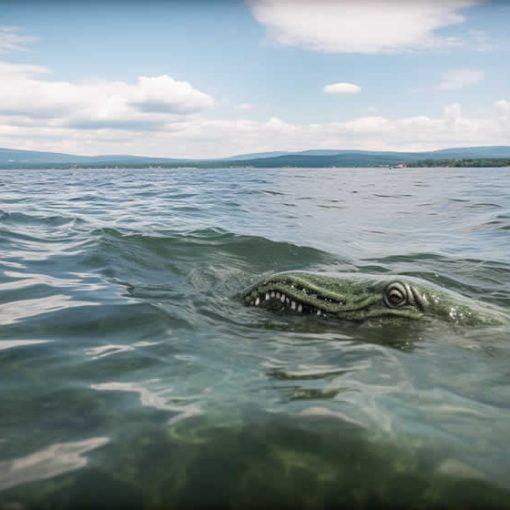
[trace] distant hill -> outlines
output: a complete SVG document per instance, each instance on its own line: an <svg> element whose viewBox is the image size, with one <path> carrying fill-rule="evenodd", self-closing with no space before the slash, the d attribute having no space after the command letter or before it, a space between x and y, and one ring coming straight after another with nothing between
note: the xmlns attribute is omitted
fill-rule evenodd
<svg viewBox="0 0 510 510"><path fill-rule="evenodd" d="M101 163L109 163L113 162L118 163L124 162L129 163L145 163L149 164L157 162L181 162L186 160L178 159L145 157L141 156L121 155L80 156L62 153L47 152L19 150L0 148L0 165L23 164L29 163L30 164L36 163L49 164L53 163L64 164Z"/></svg>
<svg viewBox="0 0 510 510"><path fill-rule="evenodd" d="M247 160L238 160L234 161L240 166L263 167L269 168L288 167L306 167L313 168L336 167L369 167L395 165L410 161L414 161L414 159L400 153L393 154L389 153L381 155L369 153L360 153L347 152L338 154L324 155L289 154L281 156ZM416 160L423 159L429 159L422 156Z"/></svg>
<svg viewBox="0 0 510 510"><path fill-rule="evenodd" d="M0 164L27 163L35 163L39 162L50 163L60 163L72 161L80 162L88 159L81 156L73 156L64 154L49 152L45 152L29 151L0 148Z"/></svg>
<svg viewBox="0 0 510 510"><path fill-rule="evenodd" d="M284 151L275 151L271 152L255 153L237 155L225 158L219 158L228 161L239 160L260 159L280 156L284 155L291 154L291 153Z"/></svg>
<svg viewBox="0 0 510 510"><path fill-rule="evenodd" d="M441 158L506 158L510 157L510 147L506 146L483 146L481 147L453 148L434 151L430 153Z"/></svg>
<svg viewBox="0 0 510 510"><path fill-rule="evenodd" d="M416 164L426 160L430 167L430 161L481 160L510 158L510 146L478 147L454 148L425 152L364 151L360 150L309 150L297 152L288 152L280 151L240 155L227 158L211 159L207 160L199 159L153 158L149 157L125 155L80 156L60 153L6 149L0 149L0 166L5 168L42 167L58 166L63 168L73 165L84 167L88 166L93 167L123 166L132 167L159 166L169 167L188 166L218 168L228 166L265 167L273 168L284 167L308 167L312 168L331 167L360 167L389 166L401 164Z"/></svg>
<svg viewBox="0 0 510 510"><path fill-rule="evenodd" d="M428 159L463 158L503 158L510 157L510 146L483 146L481 147L453 148L424 152L371 151L361 150L314 149L301 151L271 152L248 154L234 156L223 159L230 160L244 160L265 158L263 159L287 156L325 156L334 157L336 156L351 159L357 157L361 159L375 159L379 158L391 160L402 160L404 157L407 161Z"/></svg>

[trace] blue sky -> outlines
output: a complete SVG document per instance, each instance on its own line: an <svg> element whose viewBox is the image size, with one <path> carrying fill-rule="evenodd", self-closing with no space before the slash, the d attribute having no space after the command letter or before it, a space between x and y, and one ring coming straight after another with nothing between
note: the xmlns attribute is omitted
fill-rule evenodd
<svg viewBox="0 0 510 510"><path fill-rule="evenodd" d="M165 156L208 157L269 150L295 150L313 148L349 148L407 150L423 150L463 145L510 144L510 3L469 0L431 1L277 0L168 2L149 0L143 2L97 1L84 2L0 0L0 147L76 152L81 154L128 153Z"/></svg>

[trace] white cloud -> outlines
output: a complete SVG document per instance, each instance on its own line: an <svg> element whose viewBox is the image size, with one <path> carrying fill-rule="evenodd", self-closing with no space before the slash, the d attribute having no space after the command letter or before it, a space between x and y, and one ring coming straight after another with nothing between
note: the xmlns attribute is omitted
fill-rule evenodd
<svg viewBox="0 0 510 510"><path fill-rule="evenodd" d="M441 82L437 88L441 90L458 90L467 86L478 83L483 80L484 76L483 71L472 69L456 69L445 73Z"/></svg>
<svg viewBox="0 0 510 510"><path fill-rule="evenodd" d="M42 67L0 62L0 115L34 119L41 118L50 119L54 125L97 128L137 129L164 124L170 121L176 121L183 116L199 112L212 106L214 102L210 96L193 88L189 83L176 80L166 75L155 77L139 77L134 84L120 81L100 81L85 83L77 83L51 80L42 75L50 72Z"/></svg>
<svg viewBox="0 0 510 510"><path fill-rule="evenodd" d="M477 3L481 0L405 0L387 0L383 2L376 0L247 0L253 14L257 20L267 26L272 39L283 45L299 46L316 51L335 53L391 53L459 44L458 40L438 35L436 30L452 25L462 23L464 19L461 10Z"/></svg>
<svg viewBox="0 0 510 510"><path fill-rule="evenodd" d="M510 115L510 101L502 99L494 102L494 106L499 110L505 113L509 113Z"/></svg>
<svg viewBox="0 0 510 510"><path fill-rule="evenodd" d="M338 82L340 83L335 83L327 85L323 87L323 92L330 94L357 94L361 91L361 87L355 84L343 82Z"/></svg>
<svg viewBox="0 0 510 510"><path fill-rule="evenodd" d="M2 26L0 29L0 52L9 52L14 51L21 50L25 48L26 43L34 41L35 39L34 37L23 35L18 32L20 32L19 28L15 27L7 26Z"/></svg>
<svg viewBox="0 0 510 510"><path fill-rule="evenodd" d="M451 103L453 104L446 105L443 110L445 118L456 119L461 117L462 113L462 108L460 104L458 103Z"/></svg>
<svg viewBox="0 0 510 510"><path fill-rule="evenodd" d="M255 107L256 106L251 103L242 103L237 107L241 110L246 111L250 111L254 109Z"/></svg>

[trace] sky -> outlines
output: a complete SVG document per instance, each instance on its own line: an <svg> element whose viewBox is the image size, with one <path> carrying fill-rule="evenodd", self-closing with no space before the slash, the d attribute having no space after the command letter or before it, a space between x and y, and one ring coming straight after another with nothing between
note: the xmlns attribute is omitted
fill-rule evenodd
<svg viewBox="0 0 510 510"><path fill-rule="evenodd" d="M479 145L510 145L510 2L499 0L180 0L123 1L119 0L0 0L0 147L84 154L130 154L165 157L207 158L276 150L351 149L416 151Z"/></svg>

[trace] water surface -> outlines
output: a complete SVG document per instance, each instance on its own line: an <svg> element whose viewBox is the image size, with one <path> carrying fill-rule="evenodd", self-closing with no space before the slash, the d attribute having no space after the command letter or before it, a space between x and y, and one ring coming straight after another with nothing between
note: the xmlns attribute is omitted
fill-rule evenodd
<svg viewBox="0 0 510 510"><path fill-rule="evenodd" d="M210 170L0 170L0 508L95 508L304 507L308 508L392 506L423 508L510 508L510 330L507 326L480 329L416 323L394 325L335 323L308 317L287 316L242 306L236 294L265 274L286 270L412 275L507 310L510 306L510 169L232 169Z"/></svg>

